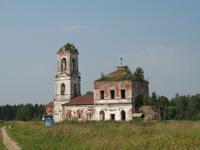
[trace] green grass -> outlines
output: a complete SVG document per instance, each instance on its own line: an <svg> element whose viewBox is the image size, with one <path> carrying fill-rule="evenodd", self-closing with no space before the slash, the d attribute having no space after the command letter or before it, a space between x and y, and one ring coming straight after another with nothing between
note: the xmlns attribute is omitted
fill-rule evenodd
<svg viewBox="0 0 200 150"><path fill-rule="evenodd" d="M2 138L0 134L0 150L5 150L5 146L3 144Z"/></svg>
<svg viewBox="0 0 200 150"><path fill-rule="evenodd" d="M14 128L8 129L8 133L10 134L13 139L15 139L24 150L28 149L31 150L55 150L78 149L110 149L108 150L117 149L126 149L143 150L150 149L154 150L167 149L165 150L172 149L200 149L200 121L193 122L191 121L165 121L163 122L154 122L150 123L134 122L65 122L61 123L49 128L44 128L40 122L15 122Z"/></svg>

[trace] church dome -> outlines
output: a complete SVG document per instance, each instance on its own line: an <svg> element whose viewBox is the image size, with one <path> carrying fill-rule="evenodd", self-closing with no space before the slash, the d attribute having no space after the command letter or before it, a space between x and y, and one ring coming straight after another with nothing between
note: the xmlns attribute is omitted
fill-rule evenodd
<svg viewBox="0 0 200 150"><path fill-rule="evenodd" d="M120 81L129 80L133 80L133 75L129 68L127 67L129 66L125 66L119 65L121 66L118 66L116 70L106 75L102 75L101 78L96 80L96 82L99 81Z"/></svg>

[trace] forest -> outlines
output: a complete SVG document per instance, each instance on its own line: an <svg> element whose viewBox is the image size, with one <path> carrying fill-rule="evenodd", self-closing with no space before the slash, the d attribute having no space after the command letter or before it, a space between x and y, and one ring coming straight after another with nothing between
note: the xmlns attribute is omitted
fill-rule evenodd
<svg viewBox="0 0 200 150"><path fill-rule="evenodd" d="M41 119L42 116L45 112L45 105L39 104L22 104L18 105L6 105L0 106L0 120L8 121L13 120L20 120L24 121L37 120Z"/></svg>
<svg viewBox="0 0 200 150"><path fill-rule="evenodd" d="M200 94L192 95L182 95L176 94L173 98L169 99L167 97L163 96L158 96L154 91L150 97L143 97L143 98L140 105L152 105L158 107L156 108L160 108L162 117L165 120L199 120L200 118Z"/></svg>

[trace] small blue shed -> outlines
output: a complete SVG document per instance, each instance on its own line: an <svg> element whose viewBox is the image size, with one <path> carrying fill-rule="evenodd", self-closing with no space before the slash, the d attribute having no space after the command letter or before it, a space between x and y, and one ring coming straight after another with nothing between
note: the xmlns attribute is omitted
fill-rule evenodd
<svg viewBox="0 0 200 150"><path fill-rule="evenodd" d="M43 116L42 120L45 127L49 127L53 125L54 123L53 116L51 115L43 115Z"/></svg>

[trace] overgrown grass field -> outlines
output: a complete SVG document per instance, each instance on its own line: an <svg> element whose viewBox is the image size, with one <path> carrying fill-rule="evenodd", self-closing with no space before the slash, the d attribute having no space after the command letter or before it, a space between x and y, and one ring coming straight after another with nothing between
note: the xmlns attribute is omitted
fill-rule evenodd
<svg viewBox="0 0 200 150"><path fill-rule="evenodd" d="M3 144L1 134L0 136L0 150L5 150L5 146Z"/></svg>
<svg viewBox="0 0 200 150"><path fill-rule="evenodd" d="M0 150L5 150L5 148L2 142L2 138L0 136Z"/></svg>
<svg viewBox="0 0 200 150"><path fill-rule="evenodd" d="M15 122L14 128L8 129L9 135L18 142L21 147L25 150L56 150L79 149L107 149L111 150L124 149L135 149L144 150L148 149L152 150L169 149L200 149L200 121L192 122L194 121L165 121L163 122L153 122L149 123L139 122L65 122L57 124L55 126L48 128L44 128L40 122Z"/></svg>

